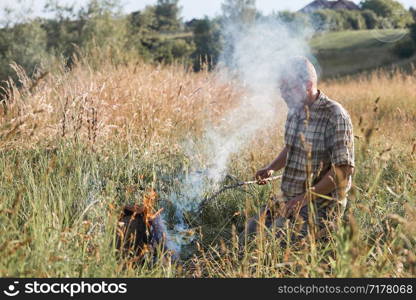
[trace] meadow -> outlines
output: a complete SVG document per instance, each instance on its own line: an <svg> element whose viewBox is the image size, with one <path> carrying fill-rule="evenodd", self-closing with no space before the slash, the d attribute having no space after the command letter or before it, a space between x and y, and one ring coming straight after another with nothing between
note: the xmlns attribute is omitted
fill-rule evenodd
<svg viewBox="0 0 416 300"><path fill-rule="evenodd" d="M0 276L27 277L414 277L416 273L416 131L416 70L409 73L377 71L368 74L323 81L319 86L328 96L342 103L351 114L355 132L356 167L347 221L323 243L310 238L302 245L292 245L282 248L278 239L272 238L263 230L255 240L241 243L237 234L243 230L246 217L254 214L275 194L279 194L279 181L264 186L251 185L243 189L227 191L206 206L201 215L191 216L189 225L196 238L184 252L180 261L172 261L166 253L154 262L149 257L143 264L121 263L114 250L115 230L121 207L126 204L141 203L145 197L155 197L155 211L165 202L179 175L191 172L189 155L184 148L185 140L203 135L204 124L218 121L237 102L242 92L231 83L217 81L213 73L205 71L197 73L189 72L180 65L164 66L147 64L140 62L115 65L109 62L93 65L86 60L79 60L71 70L61 67L49 74L38 74L38 79L30 80L19 67L15 66L21 82L20 88L11 82L7 89L8 98L0 107L0 228ZM252 180L255 171L273 159L282 146L283 122L266 126L230 163L228 172L241 180Z"/></svg>
<svg viewBox="0 0 416 300"><path fill-rule="evenodd" d="M342 75L342 76L354 74L364 71L373 70L383 67L388 70L394 65L406 68L414 62L415 56L406 59L401 58L394 54L394 49L399 42L410 41L409 33L407 29L378 29L376 30L342 31L334 32L327 32L312 39L310 44L319 60L322 70L322 75L326 78Z"/></svg>

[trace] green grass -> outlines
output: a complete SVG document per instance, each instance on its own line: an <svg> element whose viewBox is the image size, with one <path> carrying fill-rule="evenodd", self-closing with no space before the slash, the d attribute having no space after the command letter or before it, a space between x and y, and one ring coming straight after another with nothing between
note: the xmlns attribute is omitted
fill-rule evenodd
<svg viewBox="0 0 416 300"><path fill-rule="evenodd" d="M351 31L333 32L325 33L312 39L310 44L323 70L322 77L330 77L344 75L349 75L378 68L385 66L391 67L393 65L401 64L402 60L393 54L392 49L401 39L409 38L407 29L387 29L385 30L369 30Z"/></svg>
<svg viewBox="0 0 416 300"><path fill-rule="evenodd" d="M387 48L391 47L391 44L385 41L396 41L399 37L407 35L408 31L407 29L384 29L382 30L367 30L353 31L331 32L325 33L314 38L311 42L311 47L319 51L328 50L353 51L361 48Z"/></svg>
<svg viewBox="0 0 416 300"><path fill-rule="evenodd" d="M320 64L322 71L321 78L330 78L338 76L351 75L366 71L371 71L381 67L390 68L393 66L403 67L405 70L411 63L415 63L416 59L414 58L403 60L396 56L392 50L398 43L404 39L409 39L409 29L379 29L375 30L355 30L335 32L326 32L316 36L309 42L313 52ZM168 39L188 39L192 38L192 33L178 33L180 34L168 35L161 34L160 37Z"/></svg>
<svg viewBox="0 0 416 300"><path fill-rule="evenodd" d="M79 277L135 276L144 277L198 276L221 277L329 276L333 277L356 276L414 276L414 268L405 256L406 251L412 251L415 241L404 224L396 223L390 215L406 216L406 204L415 207L415 192L412 179L416 177L416 169L406 157L395 153L390 162L370 158L378 156L378 151L360 151L358 146L358 167L351 199L352 225L345 226L333 233L328 243L312 242L300 249L294 246L284 249L280 247L279 240L268 238L266 233L250 244L239 246L235 236L244 226L246 203L258 208L266 202L271 192L276 192L277 186L249 187L246 193L238 190L225 193L206 208L202 216L191 224L198 233L196 243L190 246L180 266L162 264L162 259L153 266L149 263L139 268L121 268L114 251L114 231L119 207L126 203L140 202L146 189L155 186L162 198L172 189L171 183L178 175L173 173L179 164L183 166L184 158L171 153L167 160L158 163L157 156L151 158L127 151L120 145L112 148L108 155L98 154L80 145L60 145L52 152L43 150L3 152L0 157L1 179L2 185L0 190L1 206L0 271L2 276ZM232 173L244 173L248 166L233 170L237 165L230 165ZM404 271L397 271L397 264L403 260Z"/></svg>

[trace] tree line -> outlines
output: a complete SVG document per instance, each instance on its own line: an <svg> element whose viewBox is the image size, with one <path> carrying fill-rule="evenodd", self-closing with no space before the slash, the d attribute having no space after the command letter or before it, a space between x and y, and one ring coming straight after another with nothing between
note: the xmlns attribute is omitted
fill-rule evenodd
<svg viewBox="0 0 416 300"><path fill-rule="evenodd" d="M197 71L204 67L211 68L217 63L224 44L223 29L226 23L248 24L259 19L270 19L300 26L312 26L317 31L332 31L386 28L402 28L411 27L413 39L399 49L406 55L413 54L415 50L416 30L414 23L415 9L406 10L400 3L393 0L364 0L360 5L362 9L358 11L348 11L321 10L308 14L286 11L263 15L256 9L255 0L223 0L222 13L219 17L211 18L195 19L185 22L181 17L181 8L178 0L158 0L154 5L150 5L142 10L127 15L123 14L120 0L91 0L85 5L77 9L72 5L61 5L57 0L49 0L44 8L52 18L21 18L19 23L12 16L2 22L0 30L0 81L15 79L16 66L12 62L22 67L31 76L36 76L43 70L50 68L56 63L70 68L74 60L87 57L92 67L104 61L111 63L124 63L133 59L167 64L179 62Z"/></svg>

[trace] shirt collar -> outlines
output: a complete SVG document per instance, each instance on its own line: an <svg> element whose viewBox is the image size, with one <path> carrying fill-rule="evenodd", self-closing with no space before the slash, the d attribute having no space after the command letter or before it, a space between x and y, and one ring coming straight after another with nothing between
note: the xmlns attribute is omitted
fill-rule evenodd
<svg viewBox="0 0 416 300"><path fill-rule="evenodd" d="M327 97L326 96L322 91L318 90L319 96L318 94L318 98L314 101L310 107L311 110L319 109L321 107L325 105Z"/></svg>

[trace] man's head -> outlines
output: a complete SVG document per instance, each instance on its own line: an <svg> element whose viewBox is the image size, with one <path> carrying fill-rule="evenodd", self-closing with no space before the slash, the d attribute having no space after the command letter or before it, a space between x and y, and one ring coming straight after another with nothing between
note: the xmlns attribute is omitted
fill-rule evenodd
<svg viewBox="0 0 416 300"><path fill-rule="evenodd" d="M280 75L279 84L281 95L287 104L289 108L296 108L302 106L306 103L310 103L315 100L317 93L317 73L315 68L311 62L305 57L298 56L290 58L284 66Z"/></svg>

